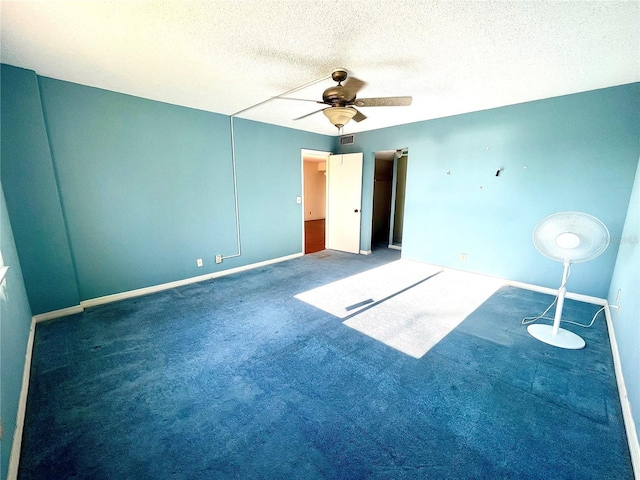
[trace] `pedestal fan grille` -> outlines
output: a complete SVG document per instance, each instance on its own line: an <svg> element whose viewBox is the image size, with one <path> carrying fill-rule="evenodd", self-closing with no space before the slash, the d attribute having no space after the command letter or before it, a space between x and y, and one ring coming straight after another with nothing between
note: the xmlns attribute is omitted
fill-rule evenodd
<svg viewBox="0 0 640 480"><path fill-rule="evenodd" d="M580 263L591 260L599 256L607 247L610 240L609 233L605 225L597 218L585 213L568 211L552 214L539 222L533 230L533 243L539 252L550 259L561 262Z"/></svg>

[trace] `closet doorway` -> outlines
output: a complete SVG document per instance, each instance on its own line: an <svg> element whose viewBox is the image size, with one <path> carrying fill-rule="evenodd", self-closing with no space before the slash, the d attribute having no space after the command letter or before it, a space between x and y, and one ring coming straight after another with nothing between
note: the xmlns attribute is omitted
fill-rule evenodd
<svg viewBox="0 0 640 480"><path fill-rule="evenodd" d="M404 209L406 186L406 179L408 156L408 149L403 149L375 152L373 201L372 236L371 241L372 248L388 248L401 249L402 244Z"/></svg>

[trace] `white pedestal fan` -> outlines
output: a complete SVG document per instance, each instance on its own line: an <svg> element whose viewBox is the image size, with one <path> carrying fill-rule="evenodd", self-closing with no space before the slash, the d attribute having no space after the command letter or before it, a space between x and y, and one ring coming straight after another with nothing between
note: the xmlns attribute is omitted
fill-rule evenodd
<svg viewBox="0 0 640 480"><path fill-rule="evenodd" d="M585 262L597 258L609 245L610 237L609 232L605 225L598 219L585 213L568 211L553 214L540 221L533 230L533 242L537 250L543 255L555 261L562 262L564 267L561 287L558 291L556 308L553 325L537 324L532 324L527 327L527 331L538 340L557 347L568 349L580 349L585 346L585 342L580 336L560 327L563 306L566 293L566 284L572 264Z"/></svg>

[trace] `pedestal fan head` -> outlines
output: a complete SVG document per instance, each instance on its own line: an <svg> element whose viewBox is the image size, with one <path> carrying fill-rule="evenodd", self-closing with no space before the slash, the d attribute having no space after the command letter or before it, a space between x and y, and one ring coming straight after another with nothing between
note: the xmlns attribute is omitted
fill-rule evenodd
<svg viewBox="0 0 640 480"><path fill-rule="evenodd" d="M570 211L556 213L546 217L537 224L533 232L533 242L537 250L543 255L558 262L579 263L591 260L599 256L609 246L610 236L607 227L597 218L585 213Z"/></svg>

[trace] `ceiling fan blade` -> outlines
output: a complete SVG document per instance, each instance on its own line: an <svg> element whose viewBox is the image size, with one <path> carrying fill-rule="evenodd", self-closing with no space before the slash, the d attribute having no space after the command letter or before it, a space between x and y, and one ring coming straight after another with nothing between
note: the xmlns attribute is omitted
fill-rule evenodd
<svg viewBox="0 0 640 480"><path fill-rule="evenodd" d="M411 105L412 101L412 96L402 96L400 97L391 97L369 98L359 98L352 103L356 106L361 107L388 106L407 106Z"/></svg>
<svg viewBox="0 0 640 480"><path fill-rule="evenodd" d="M322 109L315 111L293 119L295 121L305 118L320 112L324 110L326 108L322 108ZM319 102L317 103L321 103L323 102Z"/></svg>
<svg viewBox="0 0 640 480"><path fill-rule="evenodd" d="M359 122L365 120L367 117L363 114L361 112L354 108L354 110L356 110L356 113L354 117L353 118L354 121Z"/></svg>
<svg viewBox="0 0 640 480"><path fill-rule="evenodd" d="M366 85L366 82L354 77L348 77L343 86L347 95L348 99L352 99L356 98L357 93L360 89Z"/></svg>

